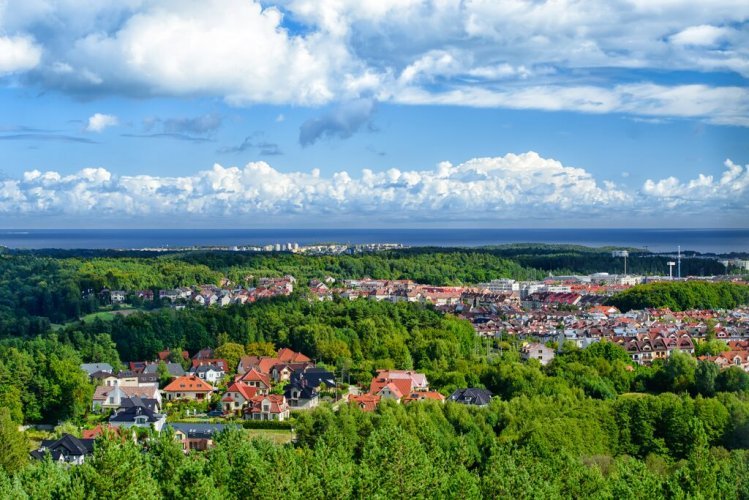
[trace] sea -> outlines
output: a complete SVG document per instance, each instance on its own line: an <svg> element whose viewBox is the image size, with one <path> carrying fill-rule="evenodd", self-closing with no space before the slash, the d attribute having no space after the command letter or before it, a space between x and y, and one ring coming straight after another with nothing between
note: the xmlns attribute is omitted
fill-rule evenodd
<svg viewBox="0 0 749 500"><path fill-rule="evenodd" d="M520 243L573 244L596 247L609 246L638 248L656 252L676 252L679 245L682 251L723 254L734 252L749 252L749 229L532 229L398 229L58 229L0 230L0 246L16 249L146 249L161 248L259 246L271 244L297 243L301 245L328 243L360 244L377 243L397 243L407 246L474 247Z"/></svg>

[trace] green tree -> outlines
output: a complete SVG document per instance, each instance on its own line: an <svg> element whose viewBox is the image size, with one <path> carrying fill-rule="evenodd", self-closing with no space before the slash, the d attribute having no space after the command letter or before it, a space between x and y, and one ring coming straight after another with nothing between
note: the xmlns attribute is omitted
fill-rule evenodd
<svg viewBox="0 0 749 500"><path fill-rule="evenodd" d="M18 428L18 423L14 422L8 409L0 407L0 441L3 451L0 455L0 468L7 473L11 474L21 469L27 461L29 449L29 444L24 434Z"/></svg>
<svg viewBox="0 0 749 500"><path fill-rule="evenodd" d="M245 354L244 346L240 344L232 342L228 342L221 345L214 350L214 357L221 359L225 359L229 368L232 372L236 371L238 365L240 360Z"/></svg>

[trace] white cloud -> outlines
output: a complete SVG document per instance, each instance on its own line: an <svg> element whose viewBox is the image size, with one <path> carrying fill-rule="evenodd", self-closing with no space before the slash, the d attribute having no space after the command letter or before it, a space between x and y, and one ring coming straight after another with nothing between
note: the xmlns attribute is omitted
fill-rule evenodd
<svg viewBox="0 0 749 500"><path fill-rule="evenodd" d="M726 28L708 25L690 26L689 27L670 37L671 42L680 45L709 46L715 45L719 40L724 39L732 31Z"/></svg>
<svg viewBox="0 0 749 500"><path fill-rule="evenodd" d="M117 117L113 115L104 114L96 113L89 118L86 127L86 131L100 133L106 128L118 125L119 121Z"/></svg>
<svg viewBox="0 0 749 500"><path fill-rule="evenodd" d="M27 36L20 36L12 37L0 36L0 74L27 71L37 66L41 58L42 52L41 48L35 43L33 39Z"/></svg>
<svg viewBox="0 0 749 500"><path fill-rule="evenodd" d="M646 213L668 214L668 208L686 209L699 213L716 213L722 210L746 211L749 193L749 169L726 161L726 170L718 180L706 174L684 184L673 178L647 181L638 193L607 180L598 181L588 172L529 152L524 154L472 159L457 165L444 161L431 170L409 170L391 169L379 173L365 169L358 177L343 171L324 177L317 169L310 172L280 172L264 162L250 163L241 168L215 165L210 169L183 177L117 176L102 168L89 168L72 175L35 171L26 172L22 178L0 182L0 216L55 214L86 217L103 215L130 218L146 215L161 217L229 217L238 221L245 217L292 217L299 221L309 221L325 217L366 217L372 220L449 221L462 220L486 221L536 219L563 221L576 217L588 220L604 220L613 214Z"/></svg>
<svg viewBox="0 0 749 500"><path fill-rule="evenodd" d="M715 179L712 175L699 174L696 178L683 183L673 176L656 181L649 179L645 181L642 191L647 196L661 201L670 208L681 207L693 208L705 205L725 205L741 208L749 214L749 165L743 167L734 163L729 159L724 162L725 169L719 179Z"/></svg>
<svg viewBox="0 0 749 500"><path fill-rule="evenodd" d="M13 71L31 70L29 82L85 95L116 93L141 96L168 95L217 95L236 105L259 103L316 105L375 97L382 101L419 102L591 112L620 112L638 116L679 116L747 126L748 117L738 83L736 87L718 86L710 71L731 72L749 78L749 31L735 28L749 18L749 3L742 0L714 0L710 2L623 0L561 0L550 2L527 0L280 0L271 3L254 0L126 0L119 2L95 2L36 0L11 7L0 1L0 33L32 33L40 46L25 38L0 40L26 40L34 50L20 51L34 56L12 64ZM694 86L643 81L637 84L623 83L622 72L631 83L633 69L652 76L651 70L702 72Z"/></svg>

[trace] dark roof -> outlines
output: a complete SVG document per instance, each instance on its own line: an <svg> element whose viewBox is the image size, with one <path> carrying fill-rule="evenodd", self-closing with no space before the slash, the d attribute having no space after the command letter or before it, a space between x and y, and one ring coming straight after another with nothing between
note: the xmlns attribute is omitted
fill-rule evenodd
<svg viewBox="0 0 749 500"><path fill-rule="evenodd" d="M201 438L206 439L211 438L227 428L237 428L240 426L223 424L199 423L172 423L168 424L176 431L179 431L185 434L188 438L197 439Z"/></svg>
<svg viewBox="0 0 749 500"><path fill-rule="evenodd" d="M335 387L336 383L334 374L322 368L316 367L306 367L302 369L293 371L290 378L290 383L301 388L308 387L312 387L316 388L322 385L329 387Z"/></svg>
<svg viewBox="0 0 749 500"><path fill-rule="evenodd" d="M464 389L457 389L448 399L448 400L463 404L467 404L481 406L488 405L493 394L489 390L477 388L466 388Z"/></svg>
<svg viewBox="0 0 749 500"><path fill-rule="evenodd" d="M134 396L127 398L121 398L120 408L127 408L134 407L138 406L146 408L152 412L156 413L158 410L159 404L157 400L153 398L142 398L138 396Z"/></svg>
<svg viewBox="0 0 749 500"><path fill-rule="evenodd" d="M169 362L165 363L169 374L174 377L184 376L185 372L182 366L179 363ZM143 374L156 375L160 363L155 363L150 365L149 365L144 369Z"/></svg>
<svg viewBox="0 0 749 500"><path fill-rule="evenodd" d="M135 422L135 418L139 416L146 416L148 422L158 422L162 416L156 413L144 406L132 406L127 408L121 409L111 416L109 420L111 422Z"/></svg>
<svg viewBox="0 0 749 500"><path fill-rule="evenodd" d="M300 387L292 383L285 385L284 396L288 399L311 399L317 396L317 392L315 387L309 386L304 387ZM292 389L296 389L300 391L300 395L296 398L292 398L291 393Z"/></svg>
<svg viewBox="0 0 749 500"><path fill-rule="evenodd" d="M94 439L81 439L69 434L64 434L59 440L43 440L39 449L31 452L32 457L42 459L48 451L56 461L62 456L81 456L93 453Z"/></svg>

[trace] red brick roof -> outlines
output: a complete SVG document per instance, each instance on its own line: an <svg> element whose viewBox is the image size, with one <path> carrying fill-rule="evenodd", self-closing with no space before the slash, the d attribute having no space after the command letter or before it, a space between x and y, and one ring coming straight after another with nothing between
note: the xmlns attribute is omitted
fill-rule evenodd
<svg viewBox="0 0 749 500"><path fill-rule="evenodd" d="M379 396L368 394L365 394L356 396L354 395L349 396L349 403L354 404L362 410L365 411L374 411L379 403L381 398Z"/></svg>

